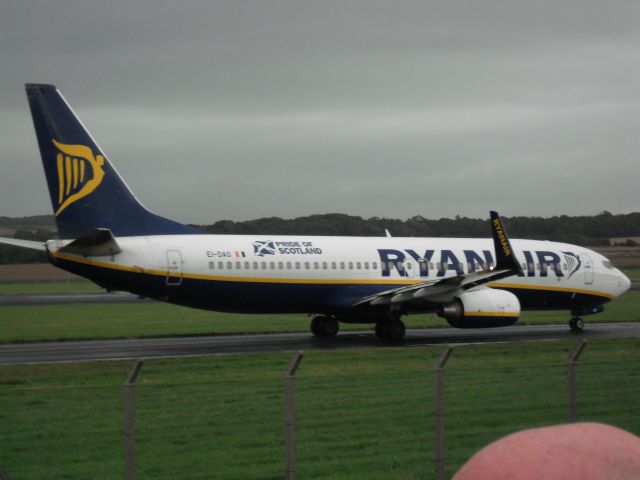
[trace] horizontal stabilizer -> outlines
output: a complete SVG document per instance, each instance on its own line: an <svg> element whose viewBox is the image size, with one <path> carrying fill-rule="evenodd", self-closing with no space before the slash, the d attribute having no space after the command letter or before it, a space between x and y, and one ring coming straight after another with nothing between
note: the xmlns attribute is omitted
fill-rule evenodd
<svg viewBox="0 0 640 480"><path fill-rule="evenodd" d="M32 249L41 251L46 252L46 247L44 242L25 240L13 238L4 237L0 237L0 243L19 247Z"/></svg>
<svg viewBox="0 0 640 480"><path fill-rule="evenodd" d="M109 229L97 229L88 235L75 240L60 249L59 252L64 253L68 253L78 255L99 257L100 256L109 256L117 254L122 251L112 233Z"/></svg>

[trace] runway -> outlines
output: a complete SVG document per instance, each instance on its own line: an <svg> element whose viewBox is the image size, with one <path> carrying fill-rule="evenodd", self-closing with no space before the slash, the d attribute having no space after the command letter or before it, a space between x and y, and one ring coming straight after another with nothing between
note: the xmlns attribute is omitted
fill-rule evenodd
<svg viewBox="0 0 640 480"><path fill-rule="evenodd" d="M91 304L101 304L153 302L154 300L141 298L133 294L122 292L79 294L28 294L0 295L0 306L18 306L35 305L39 306L50 305Z"/></svg>
<svg viewBox="0 0 640 480"><path fill-rule="evenodd" d="M389 346L415 347L419 346L475 344L540 340L567 340L640 337L640 322L626 323L588 324L581 334L572 333L566 325L519 326L473 330L461 330L450 328L415 330L408 330L405 341L400 344L390 344L379 341L371 331L344 332L332 339L318 339L307 333L188 337L56 342L0 345L0 365L85 361L212 355L254 354L259 353L362 348L382 348Z"/></svg>

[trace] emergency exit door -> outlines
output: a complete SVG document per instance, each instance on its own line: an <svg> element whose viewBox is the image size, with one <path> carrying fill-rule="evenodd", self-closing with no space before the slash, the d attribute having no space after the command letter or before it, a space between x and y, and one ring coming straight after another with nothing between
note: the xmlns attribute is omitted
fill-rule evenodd
<svg viewBox="0 0 640 480"><path fill-rule="evenodd" d="M582 261L584 270L584 280L586 285L591 285L594 281L594 273L592 260L589 254L585 253L581 253L580 257Z"/></svg>

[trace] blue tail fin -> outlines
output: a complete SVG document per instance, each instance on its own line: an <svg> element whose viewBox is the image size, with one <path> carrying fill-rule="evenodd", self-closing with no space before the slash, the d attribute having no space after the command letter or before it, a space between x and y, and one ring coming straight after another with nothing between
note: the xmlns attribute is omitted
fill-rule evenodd
<svg viewBox="0 0 640 480"><path fill-rule="evenodd" d="M27 84L26 89L60 238L74 238L86 236L99 228L111 230L114 236L130 236L201 233L195 229L153 214L141 205L111 165L107 158L66 102L55 86L40 84Z"/></svg>

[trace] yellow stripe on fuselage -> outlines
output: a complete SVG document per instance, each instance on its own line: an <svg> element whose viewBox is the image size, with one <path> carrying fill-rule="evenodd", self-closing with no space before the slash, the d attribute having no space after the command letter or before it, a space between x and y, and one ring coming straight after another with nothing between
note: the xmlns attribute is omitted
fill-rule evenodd
<svg viewBox="0 0 640 480"><path fill-rule="evenodd" d="M129 266L99 261L67 254L56 252L51 254L56 258L82 264L122 271L141 273L158 276L213 281L257 283L304 284L381 285L409 285L422 282L424 280L408 279L328 279L286 278L247 277L233 276L221 276L187 273L179 275L171 274L163 270L150 269L134 266ZM485 285L492 288L497 288L548 291L555 291L599 296L611 300L616 296L599 291L558 287L491 282Z"/></svg>
<svg viewBox="0 0 640 480"><path fill-rule="evenodd" d="M464 311L464 316L469 317L511 317L515 318L519 317L519 313L513 312L468 312Z"/></svg>
<svg viewBox="0 0 640 480"><path fill-rule="evenodd" d="M419 283L414 279L391 279L387 280L381 279L316 279L294 278L276 278L254 277L220 276L199 274L185 273L180 275L170 274L165 270L146 269L139 267L134 267L99 261L56 252L52 255L57 258L77 263L115 270L149 274L157 276L204 280L234 282L267 283L298 284L345 284L400 285L408 285Z"/></svg>
<svg viewBox="0 0 640 480"><path fill-rule="evenodd" d="M616 298L614 295L598 291L592 290L551 286L530 285L495 282L491 282L485 285L492 288L518 289L552 291L565 292L599 296L604 297L610 300Z"/></svg>

